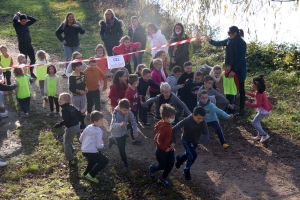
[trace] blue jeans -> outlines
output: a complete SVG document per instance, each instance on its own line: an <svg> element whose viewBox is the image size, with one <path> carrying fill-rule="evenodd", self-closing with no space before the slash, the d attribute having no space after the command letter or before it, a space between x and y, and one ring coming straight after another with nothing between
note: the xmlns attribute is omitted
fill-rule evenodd
<svg viewBox="0 0 300 200"><path fill-rule="evenodd" d="M136 71L137 65L142 64L143 54L144 53L139 53L139 55L137 58L133 53L132 58L132 59L134 63L134 71Z"/></svg>
<svg viewBox="0 0 300 200"><path fill-rule="evenodd" d="M208 121L207 126L209 126L213 127L218 136L219 139L221 144L223 145L225 142L224 134L223 134L222 130L218 121L211 121L213 122L209 122Z"/></svg>
<svg viewBox="0 0 300 200"><path fill-rule="evenodd" d="M80 47L80 46L75 47L71 47L63 45L64 50L66 57L66 61L71 61L72 55L75 51L79 51ZM66 63L66 68L67 70L68 63Z"/></svg>
<svg viewBox="0 0 300 200"><path fill-rule="evenodd" d="M266 136L267 134L262 128L261 123L260 123L262 120L264 118L270 115L268 114L257 113L257 114L253 120L252 122L252 126L258 131L259 136Z"/></svg>
<svg viewBox="0 0 300 200"><path fill-rule="evenodd" d="M197 143L187 141L183 140L182 141L183 145L186 151L185 151L183 155L180 156L179 160L178 160L180 164L185 163L183 162L187 161L184 170L184 172L188 172L190 169L195 160L196 160L197 156L196 147L197 149Z"/></svg>

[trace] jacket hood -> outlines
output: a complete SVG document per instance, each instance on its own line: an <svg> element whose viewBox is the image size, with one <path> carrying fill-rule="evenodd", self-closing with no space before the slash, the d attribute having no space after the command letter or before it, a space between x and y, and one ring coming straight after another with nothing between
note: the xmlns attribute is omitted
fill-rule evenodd
<svg viewBox="0 0 300 200"><path fill-rule="evenodd" d="M159 128L159 130L168 131L170 127L171 126L173 126L171 124L162 120L160 120L154 127L155 133Z"/></svg>
<svg viewBox="0 0 300 200"><path fill-rule="evenodd" d="M89 125L85 128L85 129L88 135L91 136L95 134L96 131L97 133L98 127L95 126L91 124Z"/></svg>

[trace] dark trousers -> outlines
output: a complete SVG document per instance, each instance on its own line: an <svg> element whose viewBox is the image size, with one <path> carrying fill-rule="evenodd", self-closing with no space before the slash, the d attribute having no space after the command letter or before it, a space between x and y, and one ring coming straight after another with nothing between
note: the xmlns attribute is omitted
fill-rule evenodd
<svg viewBox="0 0 300 200"><path fill-rule="evenodd" d="M137 66L140 64L142 64L143 54L145 53L142 52L140 53L139 54L137 57L134 55L132 55L132 59L134 63L134 71L136 71Z"/></svg>
<svg viewBox="0 0 300 200"><path fill-rule="evenodd" d="M92 109L95 103L95 110L100 111L101 107L100 102L100 91L98 90L95 91L88 91L87 95L86 93L87 103L87 112L90 113L92 112Z"/></svg>
<svg viewBox="0 0 300 200"><path fill-rule="evenodd" d="M134 140L133 129L131 122L129 122L127 126L127 129L130 129L131 135L132 140ZM137 116L137 110L131 110L131 111L133 114L135 118L137 123L138 123Z"/></svg>
<svg viewBox="0 0 300 200"><path fill-rule="evenodd" d="M59 113L59 108L58 97L48 96L50 108L50 111L53 112L54 110L54 104L55 102L56 112Z"/></svg>
<svg viewBox="0 0 300 200"><path fill-rule="evenodd" d="M87 175L88 173L94 178L97 174L99 172L103 169L105 168L109 161L107 157L100 152L96 153L82 153L84 157L86 157L88 161L88 164L84 173L84 175Z"/></svg>
<svg viewBox="0 0 300 200"><path fill-rule="evenodd" d="M127 160L126 151L125 153L126 140L127 136L125 133L125 135L121 137L115 138L117 142L117 146L119 150L119 153L123 162L123 163L127 165L128 164Z"/></svg>
<svg viewBox="0 0 300 200"><path fill-rule="evenodd" d="M220 141L220 142L222 146L225 142L224 134L223 134L222 130L218 121L213 121L211 122L207 122L207 126L209 126L213 127L216 133L217 134Z"/></svg>
<svg viewBox="0 0 300 200"><path fill-rule="evenodd" d="M118 44L116 45L105 45L105 46L107 53L108 56L113 56L113 52L112 49L114 46L118 46Z"/></svg>
<svg viewBox="0 0 300 200"><path fill-rule="evenodd" d="M240 100L240 110L243 110L245 107L245 82L239 82L239 86Z"/></svg>
<svg viewBox="0 0 300 200"><path fill-rule="evenodd" d="M21 111L25 113L28 113L30 110L30 97L25 98L21 99L17 98L17 100L20 106Z"/></svg>
<svg viewBox="0 0 300 200"><path fill-rule="evenodd" d="M186 151L185 151L183 155L180 156L179 160L178 160L180 164L185 163L183 162L187 161L184 170L184 172L188 172L190 169L195 160L196 160L197 156L196 147L197 149L197 143L187 141L183 140L182 141L183 145Z"/></svg>
<svg viewBox="0 0 300 200"><path fill-rule="evenodd" d="M132 73L130 62L128 63L126 63L125 67L128 71L129 74L133 74Z"/></svg>
<svg viewBox="0 0 300 200"><path fill-rule="evenodd" d="M11 85L11 71L9 70L5 71L7 72L3 72L4 78L5 80L6 78L6 85Z"/></svg>
<svg viewBox="0 0 300 200"><path fill-rule="evenodd" d="M141 119L142 123L147 123L147 112L148 108L144 107L139 103L141 102L138 102L138 108L139 118ZM142 102L145 102L145 97L142 97Z"/></svg>
<svg viewBox="0 0 300 200"><path fill-rule="evenodd" d="M155 97L161 93L159 92L149 92L150 94L150 98ZM151 108L153 104L154 103L152 103L148 105L148 109L147 112L151 112ZM158 114L156 113L156 115L160 115ZM157 104L156 106L158 106Z"/></svg>
<svg viewBox="0 0 300 200"><path fill-rule="evenodd" d="M166 152L157 147L156 152L156 158L158 162L158 166L157 164L153 169L155 171L164 170L163 175L162 173L162 178L165 179L167 178L172 169L174 165L175 160L174 155L174 151L172 151Z"/></svg>
<svg viewBox="0 0 300 200"><path fill-rule="evenodd" d="M236 99L236 95L232 95L226 94L225 96L227 100L228 100L230 104L234 106L234 108L232 109L226 106L224 110L226 113L231 114L235 114Z"/></svg>
<svg viewBox="0 0 300 200"><path fill-rule="evenodd" d="M26 60L28 56L30 59L30 65L35 64L36 60L35 59L35 55L34 50L31 44L32 43L19 43L18 45L20 53L24 54L26 56ZM33 76L36 76L33 73L33 67L30 67L30 71Z"/></svg>

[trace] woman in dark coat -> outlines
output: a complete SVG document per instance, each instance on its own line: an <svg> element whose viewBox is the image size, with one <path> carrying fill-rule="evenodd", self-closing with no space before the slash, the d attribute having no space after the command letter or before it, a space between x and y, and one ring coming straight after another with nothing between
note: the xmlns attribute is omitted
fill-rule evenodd
<svg viewBox="0 0 300 200"><path fill-rule="evenodd" d="M31 44L31 38L30 34L29 27L30 26L36 22L36 20L34 17L30 16L26 16L26 15L19 12L15 14L13 18L13 25L17 34L19 51L26 56L26 60L27 59L27 55L30 59L30 65L36 64L35 63L35 55L34 50ZM32 78L36 78L35 74L33 72L33 67L30 67L31 76Z"/></svg>
<svg viewBox="0 0 300 200"><path fill-rule="evenodd" d="M64 21L61 24L56 31L56 35L59 40L63 43L64 50L66 57L66 61L71 61L72 55L75 51L79 51L80 46L79 35L80 34L84 34L85 32L84 28L77 22L75 18L73 13L69 12L66 16ZM64 33L64 37L61 36L62 33ZM65 73L62 77L66 77ZM66 67L67 69L68 64L67 62Z"/></svg>
<svg viewBox="0 0 300 200"><path fill-rule="evenodd" d="M246 51L247 47L246 43L241 36L241 34L245 33L241 30L239 30L237 26L231 26L228 32L229 38L226 39L222 41L215 41L213 40L209 37L207 37L207 40L211 45L216 46L226 46L225 63L226 65L230 65L231 67L231 71L229 75L229 77L234 77L235 74L237 74L239 81L240 104L240 109L239 113L235 114L238 116L243 116L244 114L245 100L245 90L246 68Z"/></svg>
<svg viewBox="0 0 300 200"><path fill-rule="evenodd" d="M188 50L189 46L190 43L185 43L183 44L182 44L174 46L170 46L169 48L170 62L169 68L171 71L173 67L177 65L181 67L183 70L183 64L187 61L189 61L189 54ZM189 37L185 34L183 25L181 24L183 23L177 23L174 25L173 32L173 33L171 37L170 43L178 42L179 41L189 39Z"/></svg>
<svg viewBox="0 0 300 200"><path fill-rule="evenodd" d="M119 42L123 34L122 26L122 22L118 20L119 19L115 17L115 13L111 9L107 9L104 14L104 19L99 22L100 28L100 36L103 42L107 52L108 56L113 56L112 48L119 45Z"/></svg>

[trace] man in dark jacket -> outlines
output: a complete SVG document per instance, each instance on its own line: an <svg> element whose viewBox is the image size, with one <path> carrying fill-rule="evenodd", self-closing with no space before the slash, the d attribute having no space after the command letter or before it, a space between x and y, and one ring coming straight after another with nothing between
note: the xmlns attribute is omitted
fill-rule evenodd
<svg viewBox="0 0 300 200"><path fill-rule="evenodd" d="M35 64L35 55L34 50L31 44L31 38L29 28L29 26L35 23L36 21L36 19L34 17L30 16L26 16L26 15L19 12L15 14L13 18L13 25L15 29L17 35L18 41L19 51L26 56L26 60L28 55L30 59L30 65ZM30 67L31 76L32 78L36 78L35 74L33 72L33 67Z"/></svg>
<svg viewBox="0 0 300 200"><path fill-rule="evenodd" d="M133 42L140 42L141 44L141 49L139 50L144 50L146 46L146 33L144 28L138 21L138 17L136 16L132 16L131 19L131 24L128 28L128 35L130 38L132 43ZM136 57L134 54L132 57L132 59L134 63L134 72L136 69L137 65L141 64L144 52L140 52L139 54L140 55Z"/></svg>

